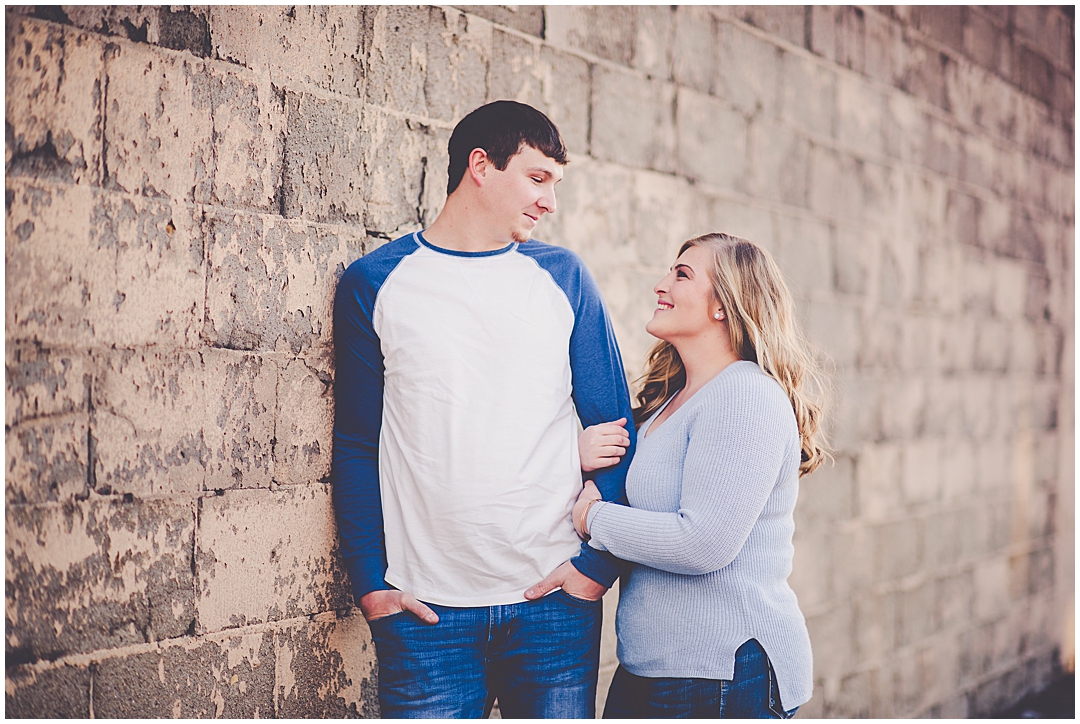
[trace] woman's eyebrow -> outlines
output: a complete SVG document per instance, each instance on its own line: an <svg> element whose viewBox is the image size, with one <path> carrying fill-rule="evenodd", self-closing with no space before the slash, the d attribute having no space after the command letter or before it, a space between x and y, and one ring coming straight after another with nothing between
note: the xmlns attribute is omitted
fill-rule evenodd
<svg viewBox="0 0 1080 724"><path fill-rule="evenodd" d="M692 267L686 264L678 263L673 266L671 270L675 270L681 268L686 271L692 274L695 272Z"/></svg>

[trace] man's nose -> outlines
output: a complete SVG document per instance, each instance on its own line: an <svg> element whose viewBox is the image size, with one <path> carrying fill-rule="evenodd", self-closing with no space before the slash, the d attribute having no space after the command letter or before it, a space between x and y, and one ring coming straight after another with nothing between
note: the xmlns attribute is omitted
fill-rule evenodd
<svg viewBox="0 0 1080 724"><path fill-rule="evenodd" d="M554 213L556 209L556 198L554 190L553 190L545 194L536 202L538 206L547 213Z"/></svg>

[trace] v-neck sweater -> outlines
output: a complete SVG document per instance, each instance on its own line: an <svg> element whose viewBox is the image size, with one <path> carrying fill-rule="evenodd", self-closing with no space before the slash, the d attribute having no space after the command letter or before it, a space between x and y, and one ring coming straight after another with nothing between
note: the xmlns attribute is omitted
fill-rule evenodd
<svg viewBox="0 0 1080 724"><path fill-rule="evenodd" d="M587 517L592 545L636 564L622 579L616 625L619 661L630 673L646 677L733 679L736 649L752 637L764 647L776 672L783 705L787 710L809 701L813 691L811 646L803 615L787 580L792 568L794 519L801 449L797 425L789 400L779 384L752 362L738 361L725 368L649 434L660 409L638 432L636 453L625 480L629 507L605 502L594 506Z"/></svg>

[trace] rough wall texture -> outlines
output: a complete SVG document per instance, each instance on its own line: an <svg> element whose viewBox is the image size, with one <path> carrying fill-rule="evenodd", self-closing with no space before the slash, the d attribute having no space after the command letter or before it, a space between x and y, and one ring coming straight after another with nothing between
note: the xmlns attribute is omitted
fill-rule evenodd
<svg viewBox="0 0 1080 724"><path fill-rule="evenodd" d="M741 234L771 249L789 276L810 335L835 364L834 466L805 479L798 507L794 585L806 614L815 651L816 694L799 716L969 716L1007 706L1072 662L1073 528L1074 23L1062 8L508 7L26 7L6 13L6 705L12 716L376 716L376 663L365 623L351 605L337 547L327 478L333 420L331 306L336 278L347 264L387 239L430 222L443 202L448 134L460 116L489 99L513 98L535 104L560 124L572 153L557 212L537 234L581 252L607 297L632 378L646 349L652 287L685 237L715 229ZM603 673L615 665L608 631Z"/></svg>

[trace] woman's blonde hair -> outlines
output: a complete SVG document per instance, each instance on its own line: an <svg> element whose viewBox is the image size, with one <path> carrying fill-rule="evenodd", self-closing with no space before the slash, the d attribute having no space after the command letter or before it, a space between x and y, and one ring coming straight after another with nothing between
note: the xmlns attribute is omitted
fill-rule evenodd
<svg viewBox="0 0 1080 724"><path fill-rule="evenodd" d="M813 472L828 455L821 426L824 386L819 366L796 322L792 297L775 262L767 251L746 240L721 233L711 233L686 241L679 250L680 257L689 247L701 247L712 251L713 264L709 271L715 298L725 310L732 349L741 359L756 362L764 372L779 383L789 398L797 421L802 446L800 476ZM661 340L649 352L645 374L638 380L642 385L634 415L639 425L650 416L670 397L685 385L686 375L680 355L671 344Z"/></svg>

